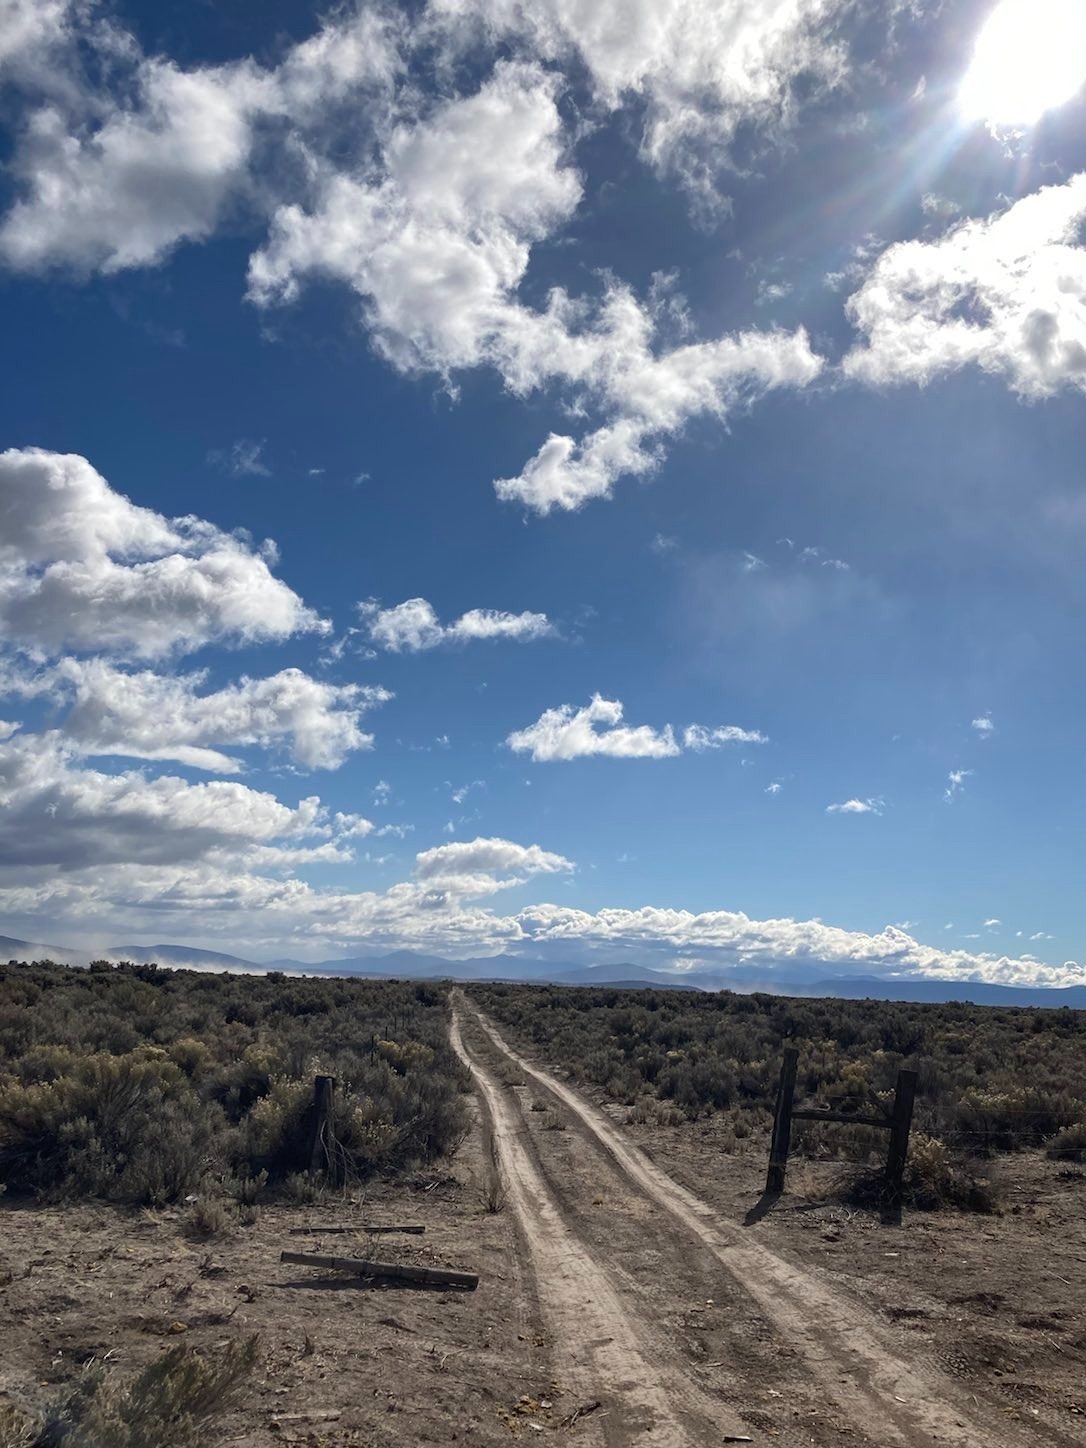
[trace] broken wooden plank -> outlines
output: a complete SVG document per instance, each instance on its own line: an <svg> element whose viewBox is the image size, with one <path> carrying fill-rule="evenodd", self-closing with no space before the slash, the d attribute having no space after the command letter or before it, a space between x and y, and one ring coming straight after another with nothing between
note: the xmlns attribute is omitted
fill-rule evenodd
<svg viewBox="0 0 1086 1448"><path fill-rule="evenodd" d="M378 1234L403 1234L422 1235L426 1230L424 1226L415 1224L406 1225L380 1225L360 1223L356 1225L318 1225L293 1227L289 1229L289 1235L311 1235L361 1233Z"/></svg>
<svg viewBox="0 0 1086 1448"><path fill-rule="evenodd" d="M437 1286L459 1287L474 1291L478 1284L478 1274L464 1271L388 1263L348 1257L281 1251L281 1262L341 1271L360 1276L376 1277Z"/></svg>

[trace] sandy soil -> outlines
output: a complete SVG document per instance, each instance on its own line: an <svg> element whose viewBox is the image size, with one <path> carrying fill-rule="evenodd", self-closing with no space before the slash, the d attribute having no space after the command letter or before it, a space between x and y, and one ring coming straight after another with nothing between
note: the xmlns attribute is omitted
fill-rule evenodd
<svg viewBox="0 0 1086 1448"><path fill-rule="evenodd" d="M33 1407L60 1395L86 1362L97 1357L127 1375L180 1341L209 1354L229 1339L260 1334L259 1368L237 1408L209 1435L208 1444L374 1448L552 1438L590 1448L684 1448L735 1441L821 1448L987 1448L1086 1445L1086 1172L1028 1157L1000 1164L1009 1208L1002 1217L908 1213L898 1227L834 1204L824 1191L826 1168L795 1163L788 1193L767 1212L757 1211L765 1154L725 1154L714 1121L672 1127L625 1125L626 1109L577 1094L556 1074L519 1056L460 997L452 1039L474 1071L478 1105L475 1131L450 1165L411 1181L309 1206L265 1204L256 1223L202 1243L184 1234L187 1211L121 1213L91 1204L67 1208L0 1207L0 1396ZM475 1293L407 1289L279 1263L279 1251L314 1251L467 1268L481 1274ZM290 1228L366 1222L421 1222L422 1237L291 1235Z"/></svg>
<svg viewBox="0 0 1086 1448"><path fill-rule="evenodd" d="M891 1444L1081 1444L1086 1438L1076 1402L1009 1401L979 1375L964 1370L962 1353L940 1352L918 1338L910 1309L887 1311L862 1271L832 1272L779 1224L790 1216L788 1197L760 1221L748 1188L739 1199L707 1203L697 1190L711 1160L702 1147L685 1160L685 1180L665 1170L659 1151L647 1156L606 1112L510 1049L490 1025L482 1027L461 1001L473 1063L480 1077L513 1082L505 1091L519 1102L519 1125L508 1109L496 1123L498 1141L510 1133L529 1138L539 1173L566 1209L600 1269L619 1289L620 1307L647 1339L655 1324L665 1327L649 1357L665 1351L667 1306L696 1262L705 1288L687 1301L703 1302L715 1320L712 1372L695 1360L687 1369L688 1393L671 1391L669 1412L654 1425L659 1441L708 1442L695 1428L688 1439L679 1406L713 1390L728 1398L750 1427L788 1442L867 1441ZM592 1182L602 1232L573 1216ZM620 1229L632 1206L651 1215L627 1235ZM920 1283L930 1277L930 1257L913 1258L909 1268ZM550 1111L566 1131L559 1133L537 1124ZM553 1309L542 1283L539 1297L545 1319ZM829 1235L840 1241L845 1234L838 1219ZM1066 1353L1082 1355L1070 1333ZM645 1257L653 1257L652 1272L643 1271Z"/></svg>
<svg viewBox="0 0 1086 1448"><path fill-rule="evenodd" d="M450 1166L401 1186L376 1188L360 1203L335 1197L313 1206L264 1205L255 1225L203 1243L182 1234L186 1211L124 1213L92 1204L60 1208L19 1208L0 1202L0 1394L27 1408L61 1397L83 1362L98 1357L126 1376L181 1341L210 1354L226 1340L260 1334L259 1368L236 1410L209 1433L206 1446L294 1444L380 1448L426 1443L503 1444L528 1421L540 1400L560 1403L529 1287L521 1278L512 1214L489 1215L483 1202L481 1136L477 1131ZM388 1287L278 1262L282 1248L469 1269L481 1274L475 1293ZM356 1221L422 1223L424 1237L289 1235L289 1228Z"/></svg>

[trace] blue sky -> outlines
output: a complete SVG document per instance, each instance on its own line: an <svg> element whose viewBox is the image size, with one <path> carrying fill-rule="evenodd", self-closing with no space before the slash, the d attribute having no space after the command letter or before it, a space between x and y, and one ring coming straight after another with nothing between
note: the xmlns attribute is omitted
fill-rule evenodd
<svg viewBox="0 0 1086 1448"><path fill-rule="evenodd" d="M391 949L764 969L766 976L892 972L1059 984L1086 979L1081 909L1083 424L1086 299L1086 25L1067 0L893 4L858 0L442 1L391 8L0 1L0 307L0 636L0 931L75 946L171 939L272 959Z"/></svg>

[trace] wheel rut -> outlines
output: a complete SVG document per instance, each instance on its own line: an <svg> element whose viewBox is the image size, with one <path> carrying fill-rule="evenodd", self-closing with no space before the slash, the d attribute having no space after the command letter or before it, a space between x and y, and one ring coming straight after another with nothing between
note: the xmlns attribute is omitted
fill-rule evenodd
<svg viewBox="0 0 1086 1448"><path fill-rule="evenodd" d="M456 993L451 1031L454 1047L472 1071L493 1125L495 1147L510 1184L510 1200L527 1233L543 1311L579 1392L605 1400L608 1412L603 1431L608 1444L717 1444L731 1434L760 1439L760 1420L776 1443L866 1442L896 1448L1015 1448L1044 1443L1070 1448L1073 1440L1044 1424L1017 1424L933 1370L929 1362L908 1360L877 1318L818 1276L782 1258L750 1237L747 1229L718 1218L707 1205L641 1152L610 1119L575 1091L510 1048L493 1025ZM729 1318L745 1312L752 1321L742 1342L737 1334L732 1390L706 1388L703 1368L675 1353L675 1333L642 1297L643 1283L622 1258L623 1229L617 1213L589 1218L568 1187L567 1175L545 1164L534 1145L521 1104L484 1061L485 1050L465 1048L461 1026L466 1021L498 1059L512 1064L570 1125L565 1160L582 1166L587 1152L604 1163L643 1218L635 1227L685 1300L692 1299L690 1284L713 1285L712 1298L726 1301ZM802 1424L742 1411L744 1371L749 1384L782 1399L785 1386L807 1404ZM766 1370L785 1375L780 1387L765 1388ZM749 1361L742 1361L752 1336L764 1339Z"/></svg>
<svg viewBox="0 0 1086 1448"><path fill-rule="evenodd" d="M611 1448L690 1448L746 1431L738 1416L729 1427L714 1404L701 1402L695 1385L677 1381L623 1300L622 1292L567 1219L539 1163L518 1104L479 1058L464 1045L459 1014L455 1010L449 1033L453 1049L471 1071L491 1129L494 1154L507 1184L509 1202L529 1246L541 1311L554 1344L555 1366L571 1404L570 1413L597 1400L601 1408L581 1420Z"/></svg>

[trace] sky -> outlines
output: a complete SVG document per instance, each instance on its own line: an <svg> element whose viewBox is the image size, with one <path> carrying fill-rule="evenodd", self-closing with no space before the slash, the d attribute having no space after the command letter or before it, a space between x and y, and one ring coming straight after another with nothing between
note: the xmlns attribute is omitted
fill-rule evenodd
<svg viewBox="0 0 1086 1448"><path fill-rule="evenodd" d="M424 0L401 6L0 0L0 932L78 948L172 940L265 960L415 951L709 969L953 977L1057 985L1086 982L1086 919L1082 916L1086 316L1086 9L1072 0Z"/></svg>

